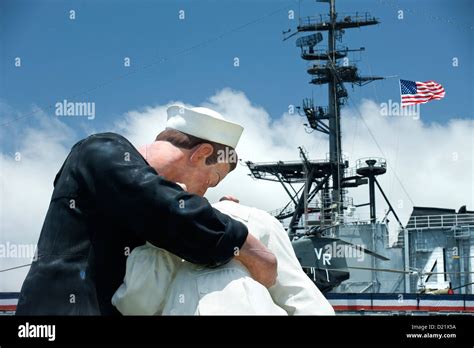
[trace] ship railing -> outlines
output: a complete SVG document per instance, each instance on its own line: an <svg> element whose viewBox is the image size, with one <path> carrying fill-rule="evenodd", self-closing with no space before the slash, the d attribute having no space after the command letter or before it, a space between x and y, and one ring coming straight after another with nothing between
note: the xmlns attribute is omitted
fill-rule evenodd
<svg viewBox="0 0 474 348"><path fill-rule="evenodd" d="M306 205L308 209L308 210L315 209L325 209L323 208L330 209L332 205L333 207L336 205L341 206L346 208L350 206L353 206L353 197L352 197L345 195L342 201L333 201L328 197L324 197L324 202L320 200L314 200L310 202Z"/></svg>
<svg viewBox="0 0 474 348"><path fill-rule="evenodd" d="M268 211L269 214L275 217L278 216L287 214L294 211L295 210L295 206L294 205L290 205L285 207L276 209L271 211Z"/></svg>
<svg viewBox="0 0 474 348"><path fill-rule="evenodd" d="M330 220L334 222L340 223L357 225L360 224L369 224L373 222L368 214L355 213L354 210L344 210L344 213L340 214L334 211L330 211L325 214L320 211L323 207L320 202L316 203L311 202L311 203L307 205L307 214L303 213L303 217L305 217L310 224L321 223ZM344 201L344 205L350 209L352 204L352 197L348 197L348 199ZM383 219L383 215L378 215L376 219L375 223L384 223ZM330 217L328 220L328 215Z"/></svg>
<svg viewBox="0 0 474 348"><path fill-rule="evenodd" d="M330 23L330 16L328 15L319 15L315 16L310 16L300 17L299 21L299 25L302 26L306 26L310 25L319 24Z"/></svg>
<svg viewBox="0 0 474 348"><path fill-rule="evenodd" d="M338 19L341 19L346 22L364 22L373 21L377 19L368 12L356 12L354 13L337 13L336 15ZM323 25L331 23L331 19L329 15L320 15L300 17L299 22L299 26L319 25Z"/></svg>
<svg viewBox="0 0 474 348"><path fill-rule="evenodd" d="M474 226L472 229L471 226L459 226L461 227L456 227L454 230L454 237L457 239L466 239L470 238L471 234L471 231L474 231Z"/></svg>
<svg viewBox="0 0 474 348"><path fill-rule="evenodd" d="M354 167L349 167L344 169L344 177L351 177L358 176L356 170L356 168Z"/></svg>
<svg viewBox="0 0 474 348"><path fill-rule="evenodd" d="M354 214L350 216L345 216L345 224L361 225L359 224L364 225L373 223L372 219L366 214ZM377 224L381 224L385 223L383 220L383 216L381 215L377 217L376 218L375 223Z"/></svg>
<svg viewBox="0 0 474 348"><path fill-rule="evenodd" d="M405 228L409 230L418 229L452 228L454 226L474 226L474 214L449 214L445 215L431 215L415 216L410 219L407 224Z"/></svg>
<svg viewBox="0 0 474 348"><path fill-rule="evenodd" d="M341 164L345 161L348 161L349 159L348 155L346 153L342 153L340 158ZM326 154L326 161L329 162L330 160L330 154L328 151Z"/></svg>
<svg viewBox="0 0 474 348"><path fill-rule="evenodd" d="M302 163L301 161L296 161L292 160L294 161L284 161L264 162L249 162L248 164L251 169L258 169L255 167L259 166L278 165L298 165ZM323 159L319 159L315 160L312 159L308 161L311 163L327 163L328 161Z"/></svg>
<svg viewBox="0 0 474 348"><path fill-rule="evenodd" d="M302 48L302 52L305 54L322 55L329 55L329 50L327 46L319 46L318 44L319 49L313 49L311 52L310 49L306 47ZM349 49L347 46L341 45L337 45L336 49L335 50L336 52L340 52L344 53L345 51L346 53L350 50Z"/></svg>
<svg viewBox="0 0 474 348"><path fill-rule="evenodd" d="M356 169L368 167L368 164L365 162L368 160L374 160L376 161L374 165L374 167L381 168L386 168L387 166L386 160L384 158L378 157L364 157L366 158L361 158L356 161Z"/></svg>

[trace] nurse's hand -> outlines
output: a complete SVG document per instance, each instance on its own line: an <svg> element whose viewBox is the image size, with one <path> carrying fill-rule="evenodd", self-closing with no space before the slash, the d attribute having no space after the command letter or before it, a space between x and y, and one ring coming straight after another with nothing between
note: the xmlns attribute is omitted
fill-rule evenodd
<svg viewBox="0 0 474 348"><path fill-rule="evenodd" d="M221 201L227 200L232 201L236 203L239 203L240 202L239 199L231 195L226 195L222 197L218 200Z"/></svg>

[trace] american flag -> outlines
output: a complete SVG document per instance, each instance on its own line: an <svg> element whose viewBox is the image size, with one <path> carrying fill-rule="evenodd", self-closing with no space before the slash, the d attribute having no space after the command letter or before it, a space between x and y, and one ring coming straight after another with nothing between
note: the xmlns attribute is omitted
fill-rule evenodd
<svg viewBox="0 0 474 348"><path fill-rule="evenodd" d="M443 87L439 84L431 80L426 82L422 82L405 80L400 80L401 105L402 107L416 104L425 103L431 100L435 99L437 100L442 99L445 95L445 91Z"/></svg>

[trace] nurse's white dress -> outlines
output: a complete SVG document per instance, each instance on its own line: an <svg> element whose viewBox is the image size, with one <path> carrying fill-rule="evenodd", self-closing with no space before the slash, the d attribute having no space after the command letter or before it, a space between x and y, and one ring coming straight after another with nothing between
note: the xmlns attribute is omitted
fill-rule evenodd
<svg viewBox="0 0 474 348"><path fill-rule="evenodd" d="M124 281L112 298L112 302L122 314L127 315L306 315L334 315L333 308L319 290L303 271L295 255L289 239L280 222L262 210L248 207L229 201L222 201L213 206L221 211L246 224L250 232L276 255L278 262L278 277L275 285L268 289L253 279L246 268L238 260L233 260L225 265L212 269L189 263L170 253L148 243L133 250L128 259Z"/></svg>

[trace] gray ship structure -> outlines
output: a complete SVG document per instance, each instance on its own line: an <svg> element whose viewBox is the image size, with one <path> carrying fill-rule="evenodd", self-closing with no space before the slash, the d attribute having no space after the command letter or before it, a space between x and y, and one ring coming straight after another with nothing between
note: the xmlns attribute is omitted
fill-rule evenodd
<svg viewBox="0 0 474 348"><path fill-rule="evenodd" d="M336 12L335 0L319 0L329 5L329 14L300 18L296 31L286 30L284 41L297 36L296 46L300 48L301 58L309 63L310 83L327 88L327 105L315 105L313 98L306 98L297 109L299 114L307 119L306 128L328 135L329 151L325 159L311 160L305 148L299 147L299 160L294 161L263 163L246 162L252 178L273 181L284 189L290 199L282 209L271 212L286 228L300 263L308 275L325 294L339 313L423 314L428 313L474 313L474 211L468 211L464 205L458 211L433 207L414 207L408 222L403 225L377 178L387 172L387 161L383 158L373 157L357 159L353 167L349 167L349 160L343 156L341 145L341 109L347 102L349 93L344 85L361 86L384 78L379 76L363 76L356 65L347 58L350 52L363 51L365 48L353 49L340 45L345 30L380 24L379 20L368 13L340 14ZM367 202L353 202L348 190L363 185L368 185ZM377 189L389 207L387 213L379 219L376 215L376 193ZM398 237L396 243L389 243L388 216L393 216L398 226ZM369 208L370 218L364 221L354 218L355 210L365 206ZM327 46L320 47L325 37Z"/></svg>

